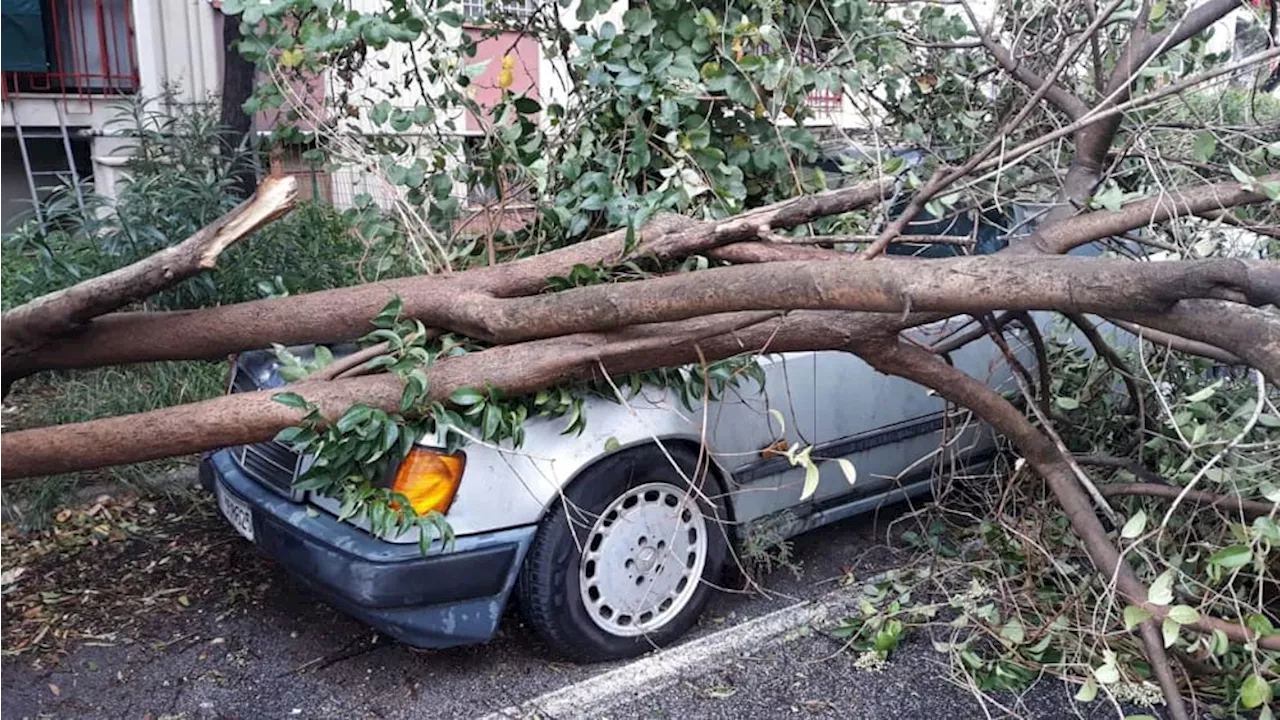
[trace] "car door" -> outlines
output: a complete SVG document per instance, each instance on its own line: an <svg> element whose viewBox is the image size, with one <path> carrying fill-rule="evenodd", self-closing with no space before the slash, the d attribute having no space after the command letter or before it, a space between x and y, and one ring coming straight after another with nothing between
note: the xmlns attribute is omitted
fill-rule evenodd
<svg viewBox="0 0 1280 720"><path fill-rule="evenodd" d="M819 461L820 483L814 499L825 502L846 494L870 494L888 489L908 466L937 447L943 424L944 401L921 386L905 379L881 374L856 355L842 352L822 352L817 356L817 415L818 433L824 440L814 448L812 456ZM843 457L853 464L857 477L852 486L838 464L828 461Z"/></svg>
<svg viewBox="0 0 1280 720"><path fill-rule="evenodd" d="M881 374L850 353L820 353L818 360L818 395L827 399L819 405L818 433L828 440L813 452L816 458L847 458L857 469L857 482L851 488L837 467L823 467L817 498L827 500L845 494L862 494L887 491L927 477L945 440L948 459L964 463L994 447L994 437L988 428L963 412L948 418L945 400L923 387L905 379ZM1015 389L1010 370L994 341L983 337L947 355L946 359L959 369L999 389ZM927 346L969 324L967 318L952 318L912 329L907 333L909 340ZM1013 332L1013 346L1019 347L1020 331Z"/></svg>
<svg viewBox="0 0 1280 720"><path fill-rule="evenodd" d="M821 442L814 399L817 364L814 351L765 355L760 362L766 378L763 393L750 382L732 391L709 409L705 424L708 439L721 464L733 474L732 490L735 519L741 523L791 507L799 500L804 480L804 469L791 466L782 453L787 447L807 446Z"/></svg>

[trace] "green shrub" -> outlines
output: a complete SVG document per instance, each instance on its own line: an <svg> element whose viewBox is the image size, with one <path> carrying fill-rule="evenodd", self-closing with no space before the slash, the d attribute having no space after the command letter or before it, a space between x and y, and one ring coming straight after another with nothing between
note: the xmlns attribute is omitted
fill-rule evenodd
<svg viewBox="0 0 1280 720"><path fill-rule="evenodd" d="M33 254L15 252L6 247L3 253L3 261L0 265L0 311L5 312L40 294L32 291L30 279L39 272L40 266L39 262Z"/></svg>
<svg viewBox="0 0 1280 720"><path fill-rule="evenodd" d="M364 246L351 230L348 217L330 206L309 202L301 205L286 216L226 251L219 260L217 269L209 275L218 288L218 298L221 303L241 302L273 295L304 293L355 284L361 281L362 263L365 259Z"/></svg>

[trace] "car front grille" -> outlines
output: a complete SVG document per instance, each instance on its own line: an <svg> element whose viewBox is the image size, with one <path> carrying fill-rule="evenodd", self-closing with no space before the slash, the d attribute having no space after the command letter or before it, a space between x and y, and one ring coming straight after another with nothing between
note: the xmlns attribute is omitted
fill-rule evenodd
<svg viewBox="0 0 1280 720"><path fill-rule="evenodd" d="M297 499L293 486L298 470L300 456L281 444L269 440L269 442L243 446L239 448L238 459L241 466L248 475L283 495Z"/></svg>
<svg viewBox="0 0 1280 720"><path fill-rule="evenodd" d="M302 495L292 488L299 471L301 457L286 446L274 441L267 442L241 446L233 450L233 455L246 474L260 483L286 497L299 501ZM231 393L256 391L262 389L250 373L245 371L238 364L234 367L231 385Z"/></svg>

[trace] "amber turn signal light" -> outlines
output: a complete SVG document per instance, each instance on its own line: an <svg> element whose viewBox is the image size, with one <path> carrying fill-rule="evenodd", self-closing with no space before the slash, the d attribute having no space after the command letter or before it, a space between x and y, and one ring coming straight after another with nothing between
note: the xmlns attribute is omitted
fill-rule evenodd
<svg viewBox="0 0 1280 720"><path fill-rule="evenodd" d="M392 484L392 490L404 496L418 515L434 510L442 514L447 513L455 497L465 466L465 455L461 453L447 454L437 450L415 446L402 461Z"/></svg>

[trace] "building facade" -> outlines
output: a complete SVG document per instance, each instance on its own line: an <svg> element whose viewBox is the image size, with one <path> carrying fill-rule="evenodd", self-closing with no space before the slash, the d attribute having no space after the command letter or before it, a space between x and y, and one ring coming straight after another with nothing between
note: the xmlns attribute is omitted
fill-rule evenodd
<svg viewBox="0 0 1280 720"><path fill-rule="evenodd" d="M125 95L168 96L173 102L206 102L218 92L221 75L221 13L207 0L5 0L1 7L3 56L0 67L3 72L0 125L4 228L33 212L33 198L42 196L48 186L64 183L112 196L127 140L112 131L112 120L120 113L116 101Z"/></svg>

